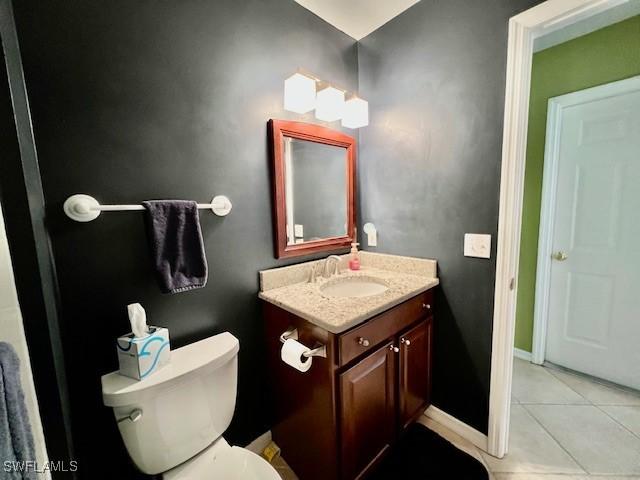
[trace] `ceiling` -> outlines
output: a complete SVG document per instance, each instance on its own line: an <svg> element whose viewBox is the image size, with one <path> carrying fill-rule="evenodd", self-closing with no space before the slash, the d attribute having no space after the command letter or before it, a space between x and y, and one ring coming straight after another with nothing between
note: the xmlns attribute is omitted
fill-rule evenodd
<svg viewBox="0 0 640 480"><path fill-rule="evenodd" d="M338 29L357 40L361 39L394 18L419 1L420 0L294 0Z"/></svg>

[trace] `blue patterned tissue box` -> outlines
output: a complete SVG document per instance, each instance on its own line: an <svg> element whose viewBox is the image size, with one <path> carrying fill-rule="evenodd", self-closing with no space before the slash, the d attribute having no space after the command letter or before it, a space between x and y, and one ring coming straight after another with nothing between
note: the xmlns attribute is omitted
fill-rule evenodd
<svg viewBox="0 0 640 480"><path fill-rule="evenodd" d="M135 338L133 333L122 336L117 339L117 348L119 364L119 374L139 380L142 380L170 362L170 345L168 332L167 328L148 326L149 334L141 338Z"/></svg>

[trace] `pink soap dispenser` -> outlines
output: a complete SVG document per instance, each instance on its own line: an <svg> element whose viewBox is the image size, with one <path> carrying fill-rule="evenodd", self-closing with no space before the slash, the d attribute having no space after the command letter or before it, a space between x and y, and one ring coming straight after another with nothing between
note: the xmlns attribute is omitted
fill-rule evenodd
<svg viewBox="0 0 640 480"><path fill-rule="evenodd" d="M350 250L351 258L349 261L349 269L353 271L360 270L360 262L359 258L358 247L359 243L357 243L357 231L354 227L354 240L351 244L351 252Z"/></svg>

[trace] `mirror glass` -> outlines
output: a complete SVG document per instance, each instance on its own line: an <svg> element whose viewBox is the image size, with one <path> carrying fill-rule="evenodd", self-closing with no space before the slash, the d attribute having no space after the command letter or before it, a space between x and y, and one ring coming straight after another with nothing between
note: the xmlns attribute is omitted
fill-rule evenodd
<svg viewBox="0 0 640 480"><path fill-rule="evenodd" d="M325 144L292 137L282 136L282 150L284 162L287 246L337 237L346 237L348 228L348 201L347 194L348 156L346 147Z"/></svg>

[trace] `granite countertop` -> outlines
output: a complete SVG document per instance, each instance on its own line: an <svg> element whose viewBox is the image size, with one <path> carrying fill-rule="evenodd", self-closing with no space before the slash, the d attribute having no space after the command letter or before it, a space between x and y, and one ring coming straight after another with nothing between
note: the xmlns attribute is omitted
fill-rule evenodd
<svg viewBox="0 0 640 480"><path fill-rule="evenodd" d="M435 261L379 254L361 255L362 268L358 271L342 270L339 275L325 278L320 275L316 278L316 282L300 281L303 267L307 277L310 268L315 262L261 272L262 291L258 294L260 298L299 316L333 333L341 333L406 300L439 284L439 280L435 275ZM363 297L336 297L325 295L321 289L326 284L336 282L349 277L369 277L386 285L389 289L379 294ZM269 278L270 272L276 272L280 277ZM420 263L415 262L432 262L432 264Z"/></svg>

